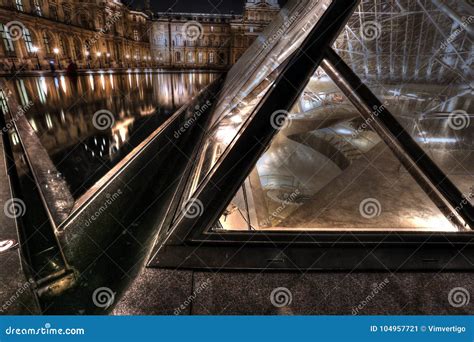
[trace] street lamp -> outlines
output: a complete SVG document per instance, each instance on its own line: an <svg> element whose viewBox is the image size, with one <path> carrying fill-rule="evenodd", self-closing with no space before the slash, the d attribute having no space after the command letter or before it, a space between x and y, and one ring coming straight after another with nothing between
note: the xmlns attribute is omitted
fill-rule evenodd
<svg viewBox="0 0 474 342"><path fill-rule="evenodd" d="M101 70L102 68L101 57L102 53L101 52L97 52L96 54L98 58L99 62L99 66Z"/></svg>
<svg viewBox="0 0 474 342"><path fill-rule="evenodd" d="M58 68L61 69L62 69L62 67L60 61L59 54L59 50L58 48L54 48L53 51L56 56L56 57L58 64Z"/></svg>
<svg viewBox="0 0 474 342"><path fill-rule="evenodd" d="M87 49L85 52L86 59L87 61L87 65L88 69L91 69L90 58L90 53Z"/></svg>
<svg viewBox="0 0 474 342"><path fill-rule="evenodd" d="M34 53L37 60L37 69L40 70L41 70L41 66L38 54L39 48L35 46L32 47L32 52Z"/></svg>

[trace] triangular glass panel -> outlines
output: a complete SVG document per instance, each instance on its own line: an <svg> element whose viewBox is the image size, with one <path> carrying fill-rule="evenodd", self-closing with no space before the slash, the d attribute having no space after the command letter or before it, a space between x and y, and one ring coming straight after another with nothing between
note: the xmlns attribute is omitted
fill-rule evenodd
<svg viewBox="0 0 474 342"><path fill-rule="evenodd" d="M459 1L444 5L437 1L411 1L397 2L390 3L377 3L361 2L359 10L351 18L335 44L334 49L381 101L386 101L387 107L420 146L466 197L474 204L474 103L472 99L474 88L472 68L472 25L474 18L471 11ZM387 17L386 12L394 13Z"/></svg>
<svg viewBox="0 0 474 342"><path fill-rule="evenodd" d="M320 68L311 80L280 131L243 184L215 227L215 231L242 231L246 230L271 231L327 230L331 231L352 230L383 231L458 231L440 211L406 170L384 142L360 116L357 110Z"/></svg>

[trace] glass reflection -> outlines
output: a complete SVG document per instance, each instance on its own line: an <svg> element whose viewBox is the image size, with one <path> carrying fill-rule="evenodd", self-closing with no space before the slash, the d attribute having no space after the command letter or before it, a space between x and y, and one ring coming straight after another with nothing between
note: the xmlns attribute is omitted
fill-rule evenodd
<svg viewBox="0 0 474 342"><path fill-rule="evenodd" d="M217 224L216 229L233 230L316 230L457 231L431 201L405 169L379 136L363 121L358 112L334 84L322 71L318 70L292 110L288 121L261 158L232 201Z"/></svg>
<svg viewBox="0 0 474 342"><path fill-rule="evenodd" d="M82 195L166 120L180 107L188 102L190 98L219 76L212 73L196 74L192 73L172 74L133 73L123 74L110 73L108 76L102 73L70 78L62 76L58 77L34 77L20 78L15 81L16 99L24 106L31 100L35 104L24 114L56 168L55 172L66 181L72 196L76 200ZM113 114L113 125L105 130L95 125L93 118L95 113L101 110L106 110Z"/></svg>
<svg viewBox="0 0 474 342"><path fill-rule="evenodd" d="M447 6L457 13L463 22L454 21L447 12L432 2L401 1L403 12L395 2L382 1L371 7L366 3L361 3L359 10L353 15L346 28L341 34L334 47L343 59L387 106L424 150L467 197L473 199L472 188L474 184L474 79L472 69L474 54L469 28L474 21L474 16L459 2L448 2ZM378 23L374 27L373 36L367 36L370 23ZM382 13L387 11L400 14L387 16Z"/></svg>
<svg viewBox="0 0 474 342"><path fill-rule="evenodd" d="M219 159L236 136L238 132L275 81L286 61L307 36L311 30L332 2L332 0L316 1L290 0L266 30L238 61L228 74L216 107L212 115L212 126L209 132L209 136L200 152L197 165L192 177L193 183L186 197L191 197L195 190L216 164Z"/></svg>

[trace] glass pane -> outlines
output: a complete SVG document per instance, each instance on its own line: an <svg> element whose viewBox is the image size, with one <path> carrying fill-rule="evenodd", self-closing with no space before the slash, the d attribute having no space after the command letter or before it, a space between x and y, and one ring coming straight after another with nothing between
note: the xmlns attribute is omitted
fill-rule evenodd
<svg viewBox="0 0 474 342"><path fill-rule="evenodd" d="M284 127L276 136L220 219L217 228L227 230L348 230L457 231L436 207L377 134L366 124L357 111L336 86L322 71L318 70L301 96Z"/></svg>
<svg viewBox="0 0 474 342"><path fill-rule="evenodd" d="M298 48L333 0L312 1L290 0L266 30L239 60L229 73L215 109L212 115L212 126L208 133L208 138L200 152L197 165L191 178L193 182L186 197L189 198L215 165L261 100L273 84L287 59Z"/></svg>
<svg viewBox="0 0 474 342"><path fill-rule="evenodd" d="M444 5L436 5L434 1L394 1L362 2L335 44L335 49L345 61L387 106L425 151L439 166L467 197L472 197L472 188L474 184L474 108L473 93L474 81L472 67L474 52L472 41L472 30L474 19L472 8L464 1L443 1Z"/></svg>

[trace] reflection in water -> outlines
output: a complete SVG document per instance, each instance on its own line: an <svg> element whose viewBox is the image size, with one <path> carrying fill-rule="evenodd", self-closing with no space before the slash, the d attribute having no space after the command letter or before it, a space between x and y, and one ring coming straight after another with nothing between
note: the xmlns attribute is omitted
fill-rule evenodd
<svg viewBox="0 0 474 342"><path fill-rule="evenodd" d="M77 199L157 128L181 106L188 102L190 98L216 78L219 74L207 73L178 73L173 74L131 73L126 74L103 73L77 77L72 79L63 76L57 77L34 77L16 79L11 85L15 90L18 103L25 107L32 101L34 105L24 114L53 162L60 176L64 178L73 197ZM105 129L94 123L94 114L99 111L106 111L113 113L109 121L113 124Z"/></svg>

